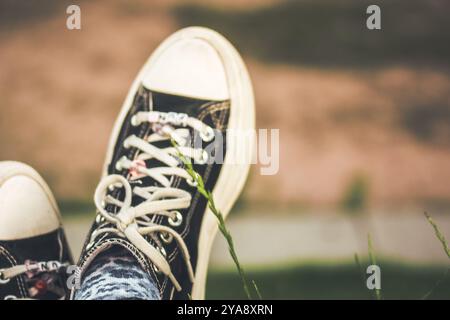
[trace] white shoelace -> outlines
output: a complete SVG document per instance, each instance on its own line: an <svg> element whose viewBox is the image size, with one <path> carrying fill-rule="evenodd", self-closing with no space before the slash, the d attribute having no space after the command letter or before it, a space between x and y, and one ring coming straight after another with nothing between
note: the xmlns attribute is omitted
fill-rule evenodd
<svg viewBox="0 0 450 320"><path fill-rule="evenodd" d="M21 265L16 265L8 268L0 269L0 285L9 283L12 279L23 274L30 272L34 273L47 272L58 272L62 268L66 267L70 264L66 263L62 263L58 261L45 261L41 262L35 262L31 263L27 262ZM19 298L14 295L9 295L4 297L4 300L35 300L31 298ZM58 298L63 300L65 297Z"/></svg>
<svg viewBox="0 0 450 320"><path fill-rule="evenodd" d="M0 284L5 284L9 282L13 278L28 272L55 272L64 267L69 265L65 263L61 263L58 261L46 261L44 262L39 262L27 263L20 265L16 265L8 268L0 269Z"/></svg>
<svg viewBox="0 0 450 320"><path fill-rule="evenodd" d="M172 228L154 222L154 218L158 216L164 216L168 218L168 222L173 228L181 225L183 217L178 210L189 208L191 201L191 196L189 192L178 188L171 187L172 179L177 176L186 180L191 185L195 187L195 183L185 169L178 167L179 162L176 156L178 152L198 163L205 163L208 155L203 149L196 149L185 146L186 137L189 133L189 129L185 128L176 129L172 126L190 127L199 132L203 141L211 141L214 137L214 130L197 119L190 117L186 114L170 112L166 113L151 111L138 113L130 119L133 126L137 126L144 122L150 122L154 133L144 140L133 135L125 139L124 144L125 148L133 147L141 151L136 160L131 160L124 156L115 164L118 170L128 169L130 173L129 180L118 174L110 175L103 178L96 189L94 199L99 214L96 219L97 223L104 223L94 230L88 245L88 250L99 235L110 233L127 239L150 260L158 271L166 275L171 281L177 291L181 291L181 286L173 274L167 259L165 251L158 238L167 243L176 240L186 264L190 280L194 281L194 274L188 249L181 235ZM161 185L145 187L136 186L132 187L129 181L140 178L144 176L151 177ZM121 201L107 194L108 190L112 190L117 187L124 188L125 192L124 200ZM173 139L180 147L158 148L151 143ZM166 167L146 168L145 160L155 159L166 165ZM105 210L106 204L112 204L120 208L118 213L111 213ZM132 206L133 194L145 200L138 205ZM153 247L144 236L150 237L158 245Z"/></svg>

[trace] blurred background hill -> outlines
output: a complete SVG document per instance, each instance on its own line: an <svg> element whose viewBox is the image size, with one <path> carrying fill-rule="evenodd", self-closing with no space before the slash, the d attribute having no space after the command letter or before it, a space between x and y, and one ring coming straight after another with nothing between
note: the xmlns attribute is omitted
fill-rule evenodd
<svg viewBox="0 0 450 320"><path fill-rule="evenodd" d="M67 1L24 1L2 0L0 10L0 125L1 157L26 161L45 174L59 197L69 200L89 200L96 183L110 129L130 84L142 63L163 38L179 28L188 25L207 25L228 36L244 55L252 76L256 94L258 127L263 128L279 128L281 133L280 173L269 178L254 173L242 200L254 204L262 201L283 205L338 205L361 177L367 185L367 202L371 205L450 204L450 85L449 74L450 34L447 17L448 1L403 1L382 1L382 31L368 31L365 26L367 2L358 0L336 1L120 1L82 1L82 31L69 31L65 27Z"/></svg>

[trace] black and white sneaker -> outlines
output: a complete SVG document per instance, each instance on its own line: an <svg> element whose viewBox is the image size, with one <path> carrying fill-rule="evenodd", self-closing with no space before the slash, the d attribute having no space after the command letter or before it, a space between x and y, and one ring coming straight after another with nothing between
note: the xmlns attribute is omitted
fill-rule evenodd
<svg viewBox="0 0 450 320"><path fill-rule="evenodd" d="M0 162L0 299L64 299L69 291L66 282L66 267L73 263L61 224L58 208L52 194L47 185L35 170L25 164L7 161L8 162Z"/></svg>
<svg viewBox="0 0 450 320"><path fill-rule="evenodd" d="M115 245L125 247L139 261L143 269L154 277L159 288L162 299L203 299L209 257L212 244L218 229L216 217L208 210L206 200L198 193L195 185L178 156L177 151L192 160L195 171L201 175L208 190L212 190L217 207L226 216L239 195L248 174L253 147L250 142L245 144L239 132L254 132L254 102L250 80L243 62L238 53L226 39L214 31L198 27L190 27L177 32L164 41L151 56L138 75L129 92L114 127L107 152L103 175L95 194L97 214L79 261L81 275L98 254ZM171 144L171 140L178 142L178 150Z"/></svg>

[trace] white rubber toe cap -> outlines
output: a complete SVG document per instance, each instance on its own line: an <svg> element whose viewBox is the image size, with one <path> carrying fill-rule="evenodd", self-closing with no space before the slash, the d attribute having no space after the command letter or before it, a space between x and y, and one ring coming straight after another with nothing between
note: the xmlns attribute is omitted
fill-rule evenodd
<svg viewBox="0 0 450 320"><path fill-rule="evenodd" d="M14 240L36 236L56 230L60 225L59 212L55 201L52 194L47 185L36 171L27 165L17 162L8 162L0 162L0 240Z"/></svg>
<svg viewBox="0 0 450 320"><path fill-rule="evenodd" d="M194 98L209 100L226 100L230 97L224 65L216 49L206 41L198 38L184 38L172 43L157 54L155 61L149 69L144 74L142 83L148 89L155 91Z"/></svg>

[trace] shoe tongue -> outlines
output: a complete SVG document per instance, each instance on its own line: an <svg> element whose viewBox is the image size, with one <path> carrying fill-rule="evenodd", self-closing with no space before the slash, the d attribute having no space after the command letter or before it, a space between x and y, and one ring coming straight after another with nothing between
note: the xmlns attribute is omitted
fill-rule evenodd
<svg viewBox="0 0 450 320"><path fill-rule="evenodd" d="M107 238L108 244L104 244L100 246L95 250L90 259L86 261L83 267L82 274L82 280L88 275L92 272L94 272L101 266L108 262L108 260L114 259L114 258L127 260L134 263L138 263L144 271L149 268L145 260L146 258L141 254L140 254L138 249L134 247L134 245L124 239L119 239L112 235Z"/></svg>

